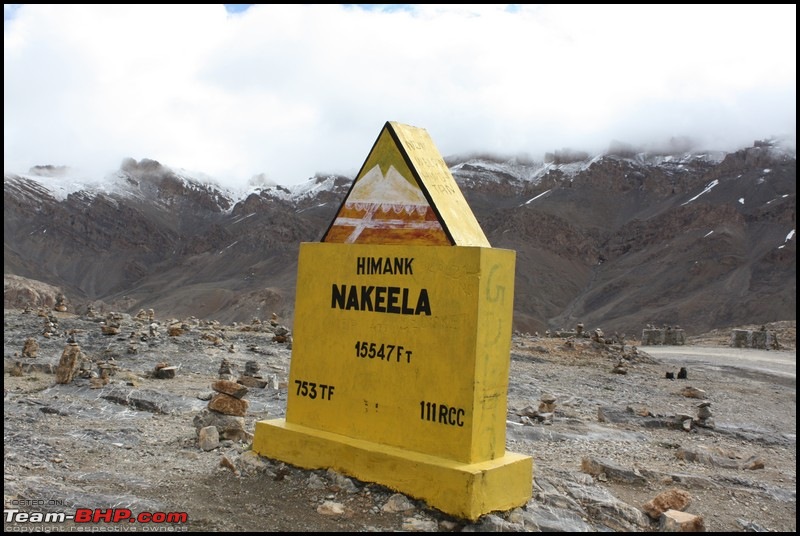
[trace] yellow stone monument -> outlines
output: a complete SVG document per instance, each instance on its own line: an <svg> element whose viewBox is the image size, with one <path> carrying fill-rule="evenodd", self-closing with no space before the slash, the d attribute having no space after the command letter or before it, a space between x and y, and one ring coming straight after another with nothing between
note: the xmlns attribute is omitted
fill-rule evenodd
<svg viewBox="0 0 800 536"><path fill-rule="evenodd" d="M387 121L337 214L319 243L301 243L300 248L286 418L256 422L253 449L257 454L308 469L329 468L363 481L377 483L421 500L449 515L474 521L486 513L522 506L532 497L533 458L506 451L505 436L516 252L491 247L445 163L425 129Z"/></svg>

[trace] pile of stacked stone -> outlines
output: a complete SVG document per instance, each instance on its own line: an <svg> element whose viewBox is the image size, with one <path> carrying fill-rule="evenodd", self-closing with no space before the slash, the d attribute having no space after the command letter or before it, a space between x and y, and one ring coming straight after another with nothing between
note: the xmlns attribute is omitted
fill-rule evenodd
<svg viewBox="0 0 800 536"><path fill-rule="evenodd" d="M145 309L140 309L134 318L139 322L146 323L148 327L148 333L132 333L130 338L138 337L140 341L145 342L158 337L158 323L155 322L155 314L152 308L145 311ZM129 345L127 353L134 354L138 353L138 342L132 340Z"/></svg>
<svg viewBox="0 0 800 536"><path fill-rule="evenodd" d="M218 380L212 383L212 388L215 392L207 406L209 410L225 415L244 417L249 406L249 402L243 398L248 393L248 388L238 383L227 380Z"/></svg>
<svg viewBox="0 0 800 536"><path fill-rule="evenodd" d="M39 346L35 339L31 338L27 338L25 342L22 351L22 357L32 358L36 358L39 350Z"/></svg>
<svg viewBox="0 0 800 536"><path fill-rule="evenodd" d="M264 389L268 383L261 375L260 370L260 366L257 361L250 360L245 363L245 370L238 380L238 383L247 387L258 388Z"/></svg>
<svg viewBox="0 0 800 536"><path fill-rule="evenodd" d="M154 310L149 308L146 312L144 309L140 309L136 315L136 319L145 322L154 322Z"/></svg>
<svg viewBox="0 0 800 536"><path fill-rule="evenodd" d="M58 330L58 319L54 316L48 314L42 315L41 314L38 316L43 316L45 319L43 327L42 335L46 338L50 338L55 335Z"/></svg>
<svg viewBox="0 0 800 536"><path fill-rule="evenodd" d="M56 384L67 384L72 382L86 359L77 342L69 342L63 351L58 365L56 369Z"/></svg>
<svg viewBox="0 0 800 536"><path fill-rule="evenodd" d="M250 404L244 397L248 391L247 387L231 380L221 379L211 383L214 393L205 409L193 419L198 436L198 444L202 450L209 451L218 447L221 439L237 441L244 441L252 439L252 434L247 433L244 428L244 417Z"/></svg>
<svg viewBox="0 0 800 536"><path fill-rule="evenodd" d="M224 332L220 331L218 332L203 333L200 338L203 340L207 340L216 346L221 346L225 341Z"/></svg>
<svg viewBox="0 0 800 536"><path fill-rule="evenodd" d="M676 419L681 423L681 428L690 433L695 426L708 429L715 429L715 423L710 408L711 403L707 401L704 401L697 405L698 410L696 419L687 414L680 414L676 415Z"/></svg>
<svg viewBox="0 0 800 536"><path fill-rule="evenodd" d="M596 343L601 344L605 344L604 334L601 328L596 328L592 334L591 335L591 340Z"/></svg>
<svg viewBox="0 0 800 536"><path fill-rule="evenodd" d="M233 380L234 376L234 372L236 368L235 364L231 363L227 358L223 358L218 372L219 379L228 380Z"/></svg>
<svg viewBox="0 0 800 536"><path fill-rule="evenodd" d="M289 330L284 326L276 326L274 330L273 342L282 343L291 343L291 338Z"/></svg>
<svg viewBox="0 0 800 536"><path fill-rule="evenodd" d="M272 313L271 319L267 322L262 322L259 318L254 317L249 325L244 325L238 326L235 322L234 325L240 331L247 331L268 332L273 334L272 341L282 344L287 344L291 346L292 340L289 329L279 323L279 318L276 313Z"/></svg>
<svg viewBox="0 0 800 536"><path fill-rule="evenodd" d="M715 428L715 424L713 418L710 408L711 402L705 401L697 406L698 410L698 414L694 422L697 426L711 429Z"/></svg>
<svg viewBox="0 0 800 536"><path fill-rule="evenodd" d="M114 375L118 368L116 363L113 358L103 362L97 363L97 370L100 372L90 371L88 375L91 389L97 389L107 385L110 381L110 377Z"/></svg>
<svg viewBox="0 0 800 536"><path fill-rule="evenodd" d="M105 335L114 335L119 334L121 327L122 315L114 312L110 312L103 323L101 323L101 332Z"/></svg>
<svg viewBox="0 0 800 536"><path fill-rule="evenodd" d="M56 298L56 303L53 309L59 312L66 312L67 310L66 297L62 294L59 293Z"/></svg>
<svg viewBox="0 0 800 536"><path fill-rule="evenodd" d="M181 335L188 331L188 326L184 323L177 323L168 325L167 332L170 337L176 337Z"/></svg>

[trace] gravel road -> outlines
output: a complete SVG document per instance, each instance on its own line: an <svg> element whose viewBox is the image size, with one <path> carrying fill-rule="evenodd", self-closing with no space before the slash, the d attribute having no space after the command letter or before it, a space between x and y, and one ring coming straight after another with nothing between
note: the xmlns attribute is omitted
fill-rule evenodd
<svg viewBox="0 0 800 536"><path fill-rule="evenodd" d="M672 346L642 346L641 350L662 361L680 363L688 365L695 364L702 364L708 366L740 369L744 371L760 373L771 375L788 380L796 381L796 351L744 349L727 347Z"/></svg>

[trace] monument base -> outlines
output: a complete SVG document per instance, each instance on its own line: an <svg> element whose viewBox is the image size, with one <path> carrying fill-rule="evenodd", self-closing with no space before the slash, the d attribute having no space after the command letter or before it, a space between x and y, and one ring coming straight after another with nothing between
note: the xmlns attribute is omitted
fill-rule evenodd
<svg viewBox="0 0 800 536"><path fill-rule="evenodd" d="M256 422L253 451L260 455L306 469L330 469L365 482L376 483L419 500L451 516L474 521L482 515L495 511L504 511L524 505L532 497L533 462L531 457L508 452L500 458L469 464L348 437L287 422L284 418Z"/></svg>

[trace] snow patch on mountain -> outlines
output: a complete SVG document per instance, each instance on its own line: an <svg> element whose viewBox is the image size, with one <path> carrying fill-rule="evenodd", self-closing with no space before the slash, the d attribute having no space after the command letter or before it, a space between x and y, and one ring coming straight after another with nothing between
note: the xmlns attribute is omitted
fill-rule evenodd
<svg viewBox="0 0 800 536"><path fill-rule="evenodd" d="M700 193L683 203L682 202L682 206L686 205L694 201L703 195L709 192L716 186L719 184L719 180L715 179L708 184Z"/></svg>

